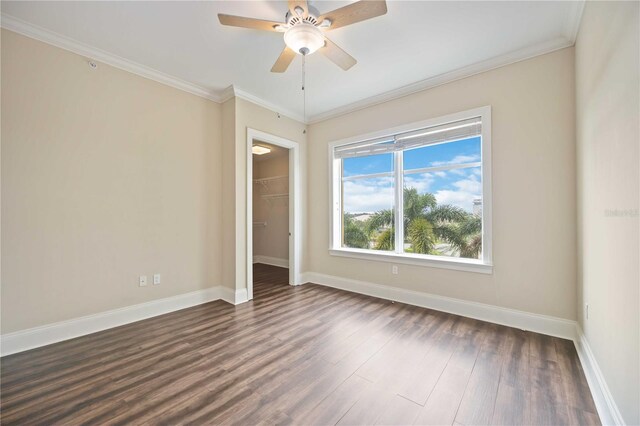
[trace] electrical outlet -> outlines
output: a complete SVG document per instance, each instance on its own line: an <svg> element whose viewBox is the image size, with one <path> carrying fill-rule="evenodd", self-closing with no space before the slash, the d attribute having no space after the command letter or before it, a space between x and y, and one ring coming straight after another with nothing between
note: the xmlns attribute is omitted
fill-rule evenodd
<svg viewBox="0 0 640 426"><path fill-rule="evenodd" d="M588 321L589 318L589 305L587 302L585 305L585 316Z"/></svg>
<svg viewBox="0 0 640 426"><path fill-rule="evenodd" d="M160 284L161 282L161 275L159 274L154 274L153 279L153 284L156 285Z"/></svg>
<svg viewBox="0 0 640 426"><path fill-rule="evenodd" d="M392 265L392 274L397 275L398 273L398 266L396 265Z"/></svg>
<svg viewBox="0 0 640 426"><path fill-rule="evenodd" d="M145 275L141 275L139 278L139 286L142 287L147 286L147 276Z"/></svg>

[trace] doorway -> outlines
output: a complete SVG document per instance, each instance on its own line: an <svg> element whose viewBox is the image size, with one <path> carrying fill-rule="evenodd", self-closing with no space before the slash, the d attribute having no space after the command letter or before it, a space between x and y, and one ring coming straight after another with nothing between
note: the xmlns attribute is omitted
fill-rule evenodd
<svg viewBox="0 0 640 426"><path fill-rule="evenodd" d="M295 142L252 129L248 129L247 144L247 242L246 271L248 300L254 299L254 262L260 265L261 277L268 275L279 277L287 276L286 283L292 285L299 285L300 232L299 189L299 145ZM289 268L287 273L277 268Z"/></svg>

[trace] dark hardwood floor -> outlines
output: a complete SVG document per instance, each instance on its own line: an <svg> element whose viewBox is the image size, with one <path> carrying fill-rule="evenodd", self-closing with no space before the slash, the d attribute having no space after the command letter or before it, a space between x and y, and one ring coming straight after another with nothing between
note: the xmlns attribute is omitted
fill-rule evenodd
<svg viewBox="0 0 640 426"><path fill-rule="evenodd" d="M45 347L1 358L1 424L166 424L298 424L347 425L370 424L469 424L600 424L573 342L452 315L310 284L298 287L287 286L287 269L255 265L254 301L237 306L218 301Z"/></svg>

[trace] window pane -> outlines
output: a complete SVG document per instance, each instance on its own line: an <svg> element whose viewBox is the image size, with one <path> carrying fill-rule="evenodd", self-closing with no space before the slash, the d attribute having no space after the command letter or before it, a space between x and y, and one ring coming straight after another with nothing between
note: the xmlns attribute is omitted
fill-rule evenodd
<svg viewBox="0 0 640 426"><path fill-rule="evenodd" d="M481 161L481 137L476 137L468 139L432 145L411 149L404 151L404 171L421 168L434 167L451 164L460 164L477 162Z"/></svg>
<svg viewBox="0 0 640 426"><path fill-rule="evenodd" d="M394 202L394 179L390 177L382 177L378 178L363 178L342 182L343 218L342 235L343 247L379 250L394 250L393 214Z"/></svg>
<svg viewBox="0 0 640 426"><path fill-rule="evenodd" d="M482 199L481 166L461 169L455 169L425 173L404 174L404 252L481 259L482 241Z"/></svg>
<svg viewBox="0 0 640 426"><path fill-rule="evenodd" d="M388 153L386 154L381 154L350 158L345 158L343 161L343 177L373 174L388 172L393 172L393 153Z"/></svg>

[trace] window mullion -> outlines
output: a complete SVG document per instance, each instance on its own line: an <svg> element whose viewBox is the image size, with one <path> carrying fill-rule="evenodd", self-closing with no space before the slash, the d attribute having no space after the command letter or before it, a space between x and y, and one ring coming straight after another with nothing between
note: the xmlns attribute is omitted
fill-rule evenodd
<svg viewBox="0 0 640 426"><path fill-rule="evenodd" d="M395 197L394 215L395 241L395 253L403 253L404 239L404 228L403 223L404 219L403 198L403 151L396 151L394 154L395 168L394 166L395 178L395 183L394 187Z"/></svg>

